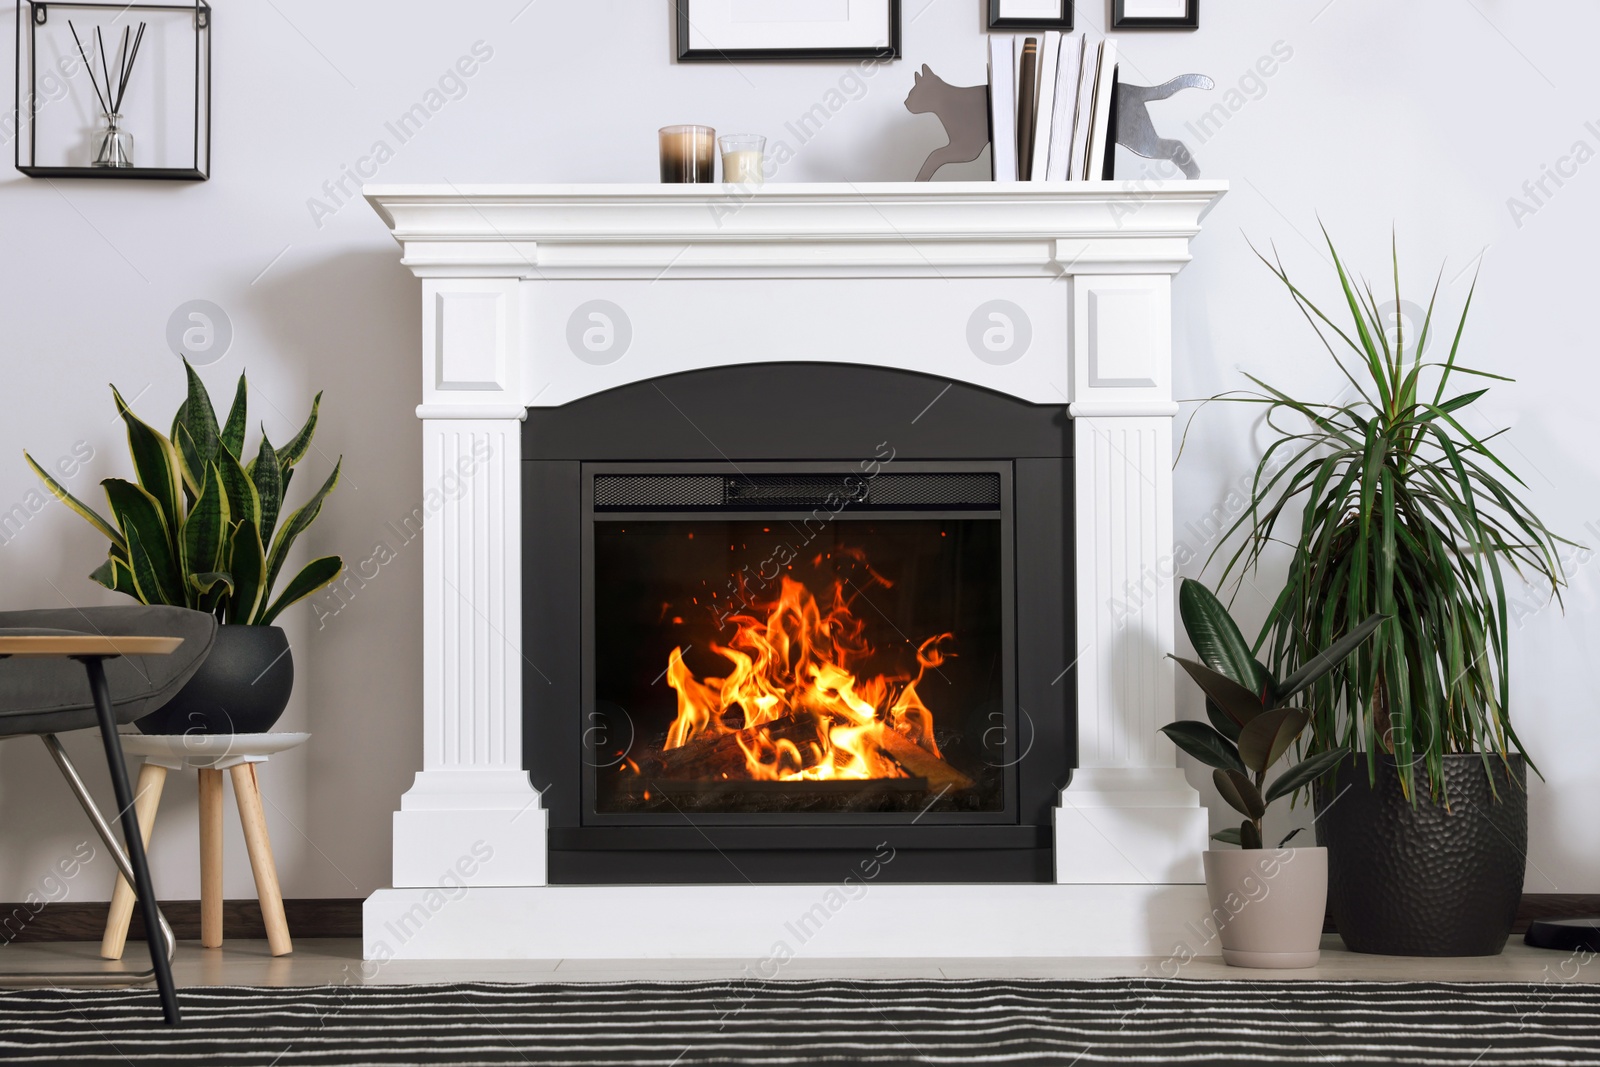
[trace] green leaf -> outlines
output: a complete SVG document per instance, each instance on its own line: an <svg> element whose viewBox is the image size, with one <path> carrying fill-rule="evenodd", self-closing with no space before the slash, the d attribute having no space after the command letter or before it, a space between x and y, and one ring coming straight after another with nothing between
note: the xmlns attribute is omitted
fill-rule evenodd
<svg viewBox="0 0 1600 1067"><path fill-rule="evenodd" d="M102 481L109 505L127 539L127 553L140 599L145 603L155 605L187 606L181 568L172 548L172 538L157 500L141 486L123 479L109 478ZM133 549L136 534L141 551L136 555Z"/></svg>
<svg viewBox="0 0 1600 1067"><path fill-rule="evenodd" d="M196 608L201 611L219 616L219 621L226 621L226 601L233 591L233 580L230 574L223 571L190 576L190 585L196 592Z"/></svg>
<svg viewBox="0 0 1600 1067"><path fill-rule="evenodd" d="M229 591L233 589L233 582L231 574L227 572L206 572L189 575L189 587L198 594L205 594L220 586Z"/></svg>
<svg viewBox="0 0 1600 1067"><path fill-rule="evenodd" d="M1288 843L1302 831L1305 827L1296 827L1289 832L1285 837L1281 839L1277 846L1278 849L1282 849L1288 845Z"/></svg>
<svg viewBox="0 0 1600 1067"><path fill-rule="evenodd" d="M233 581L233 593L227 604L226 621L231 624L249 624L256 616L265 597L267 586L265 579L266 561L257 527L251 523L236 524L231 547L229 572Z"/></svg>
<svg viewBox="0 0 1600 1067"><path fill-rule="evenodd" d="M1265 708L1260 697L1231 679L1199 663L1176 656L1172 656L1220 709L1242 728L1260 714Z"/></svg>
<svg viewBox="0 0 1600 1067"><path fill-rule="evenodd" d="M201 491L184 522L181 535L183 573L191 576L213 572L223 565L231 518L227 499L218 467L213 463L206 467L206 478Z"/></svg>
<svg viewBox="0 0 1600 1067"><path fill-rule="evenodd" d="M1246 768L1257 774L1264 774L1291 746L1310 720L1310 714L1301 708L1278 708L1266 711L1242 728L1239 741L1239 755Z"/></svg>
<svg viewBox="0 0 1600 1067"><path fill-rule="evenodd" d="M1253 820L1258 820L1264 816L1266 809L1266 804L1257 788L1246 775L1238 771L1218 769L1213 772L1214 783L1219 793L1225 801L1237 811Z"/></svg>
<svg viewBox="0 0 1600 1067"><path fill-rule="evenodd" d="M1237 742L1241 727L1218 706L1215 701L1207 697L1204 702L1207 718L1213 727L1227 739L1231 742Z"/></svg>
<svg viewBox="0 0 1600 1067"><path fill-rule="evenodd" d="M152 564L142 546L136 529L129 529L127 533L134 588L134 597L144 604L171 604L163 596L160 590L158 577Z"/></svg>
<svg viewBox="0 0 1600 1067"><path fill-rule="evenodd" d="M194 445L200 462L196 474L212 461L219 446L220 433L215 412L206 387L185 357L183 361L187 380L187 397L181 409L183 413L183 425Z"/></svg>
<svg viewBox="0 0 1600 1067"><path fill-rule="evenodd" d="M292 514L279 531L272 545L266 580L269 589L275 585L279 574L289 552L298 536L305 531L318 516L324 501L337 484L342 464L342 456L327 480L306 504Z"/></svg>
<svg viewBox="0 0 1600 1067"><path fill-rule="evenodd" d="M1237 846L1241 845L1241 836L1239 828L1235 827L1228 827L1211 835L1211 839L1218 842Z"/></svg>
<svg viewBox="0 0 1600 1067"><path fill-rule="evenodd" d="M279 461L279 454L275 452L266 437L263 426L263 436L256 460L252 463L250 473L260 501L261 511L261 537L264 544L270 544L283 499L282 471Z"/></svg>
<svg viewBox="0 0 1600 1067"><path fill-rule="evenodd" d="M1187 720L1181 720L1162 727L1160 731L1181 749L1205 764L1214 768L1244 771L1244 767L1234 746L1214 729L1206 724Z"/></svg>
<svg viewBox="0 0 1600 1067"><path fill-rule="evenodd" d="M139 482L160 508L169 529L176 530L183 519L181 462L176 448L169 439L136 417L113 385L113 393L119 414L127 427L130 452Z"/></svg>
<svg viewBox="0 0 1600 1067"><path fill-rule="evenodd" d="M234 398L225 424L219 434L219 442L223 448L237 460L241 459L247 424L247 383L245 375L241 374L238 381Z"/></svg>
<svg viewBox="0 0 1600 1067"><path fill-rule="evenodd" d="M1269 803L1309 785L1340 764L1349 754L1348 748L1341 747L1313 756L1290 768L1269 785L1265 793L1265 801Z"/></svg>
<svg viewBox="0 0 1600 1067"><path fill-rule="evenodd" d="M1254 822L1246 820L1239 828L1240 836L1240 847L1246 849L1261 849L1263 845L1260 831Z"/></svg>
<svg viewBox="0 0 1600 1067"><path fill-rule="evenodd" d="M1281 683L1278 695L1280 699L1285 699L1300 692L1340 665L1390 616L1374 613L1334 644L1313 656L1299 669Z"/></svg>
<svg viewBox="0 0 1600 1067"><path fill-rule="evenodd" d="M318 412L323 394L320 390L314 398L311 410L307 420L300 430L280 451L280 463L286 470L292 468L302 460L310 448L318 420Z"/></svg>
<svg viewBox="0 0 1600 1067"><path fill-rule="evenodd" d="M86 520L117 547L126 551L126 542L122 534L106 519L71 494L49 474L25 451L24 455L26 463L43 482L56 498Z"/></svg>
<svg viewBox="0 0 1600 1067"><path fill-rule="evenodd" d="M244 470L236 456L225 447L217 452L216 463L228 501L230 520L235 523L244 523L258 529L261 519L261 501L252 479Z"/></svg>
<svg viewBox="0 0 1600 1067"><path fill-rule="evenodd" d="M115 557L108 557L106 561L90 575L91 579L109 589L138 599L138 592L134 582L131 567L124 561Z"/></svg>
<svg viewBox="0 0 1600 1067"><path fill-rule="evenodd" d="M185 426L175 420L172 440L178 451L182 476L187 499L191 507L200 492L205 478L206 463Z"/></svg>
<svg viewBox="0 0 1600 1067"><path fill-rule="evenodd" d="M261 614L259 625L271 625L284 609L312 594L334 581L343 570L343 560L337 556L329 556L316 559L307 564L287 585L282 594Z"/></svg>
<svg viewBox="0 0 1600 1067"><path fill-rule="evenodd" d="M1249 690L1259 693L1265 691L1268 679L1262 677L1262 670L1224 605L1208 588L1199 582L1186 578L1180 582L1178 600L1179 610L1187 635L1204 665Z"/></svg>

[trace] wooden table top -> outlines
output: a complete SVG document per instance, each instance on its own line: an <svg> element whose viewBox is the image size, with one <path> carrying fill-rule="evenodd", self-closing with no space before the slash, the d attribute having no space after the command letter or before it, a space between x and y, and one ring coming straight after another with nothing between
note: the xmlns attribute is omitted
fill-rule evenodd
<svg viewBox="0 0 1600 1067"><path fill-rule="evenodd" d="M91 656L164 655L173 653L183 642L183 638L142 636L70 635L27 635L23 636L0 636L0 656Z"/></svg>

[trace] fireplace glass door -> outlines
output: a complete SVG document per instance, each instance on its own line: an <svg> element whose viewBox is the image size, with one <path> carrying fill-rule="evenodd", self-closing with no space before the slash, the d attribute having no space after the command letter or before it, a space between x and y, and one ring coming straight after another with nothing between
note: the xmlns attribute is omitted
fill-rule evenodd
<svg viewBox="0 0 1600 1067"><path fill-rule="evenodd" d="M1012 809L1010 472L1003 464L858 464L701 466L587 465L586 692L584 743L591 817L598 822L678 822L686 815L723 822L873 820L991 821Z"/></svg>

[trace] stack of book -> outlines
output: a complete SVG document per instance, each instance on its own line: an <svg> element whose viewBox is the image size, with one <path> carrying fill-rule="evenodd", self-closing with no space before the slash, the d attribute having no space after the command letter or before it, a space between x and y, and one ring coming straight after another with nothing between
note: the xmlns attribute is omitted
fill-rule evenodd
<svg viewBox="0 0 1600 1067"><path fill-rule="evenodd" d="M993 177L995 181L1039 181L1090 180L1110 177L1117 59L1117 42L1051 31L1028 35L991 34L989 63Z"/></svg>

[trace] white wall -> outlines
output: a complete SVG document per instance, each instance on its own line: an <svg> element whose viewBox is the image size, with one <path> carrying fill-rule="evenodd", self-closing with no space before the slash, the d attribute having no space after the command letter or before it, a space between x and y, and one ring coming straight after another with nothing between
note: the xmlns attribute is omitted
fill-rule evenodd
<svg viewBox="0 0 1600 1067"><path fill-rule="evenodd" d="M395 152L376 177L382 182L654 181L656 127L689 120L786 139L798 150L782 181L905 179L942 139L935 119L902 109L914 68L924 62L957 84L984 80L981 0L905 0L905 59L857 85L845 65L674 64L667 0L483 0L462 4L221 0L215 24L215 177L202 185L0 179L0 458L0 516L35 491L20 450L49 463L84 441L95 455L70 482L84 496L128 468L105 382L114 381L148 419L164 423L180 400L183 375L163 340L169 313L194 297L221 304L236 331L231 351L203 374L217 394L248 368L260 419L276 441L294 431L314 390L327 390L319 448L301 474L308 483L344 455L346 476L306 547L360 561L385 541L398 556L321 630L306 607L288 618L299 678L285 727L313 731L310 746L263 771L267 812L287 896L361 896L388 881L390 813L420 762L420 552L387 529L419 504L418 284L398 263L397 249L365 203L323 189L383 139ZM1125 79L1152 83L1189 70L1212 74L1220 88L1155 105L1158 127L1191 140L1205 175L1233 180L1175 287L1179 395L1198 398L1239 384L1246 368L1310 397L1337 390L1335 374L1245 240L1276 245L1313 291L1327 295L1327 268L1315 240L1319 214L1353 262L1382 274L1391 224L1398 227L1414 296L1445 261L1445 303L1464 297L1473 258L1488 248L1465 355L1478 366L1521 378L1490 393L1479 429L1510 425L1504 451L1528 480L1533 503L1557 529L1592 544L1600 539L1600 458L1582 417L1599 379L1590 330L1600 162L1583 167L1519 224L1506 203L1579 142L1600 150L1600 99L1589 77L1600 9L1579 0L1529 6L1504 0L1312 0L1292 3L1207 3L1200 32L1124 34ZM1566 610L1530 611L1515 632L1514 711L1547 781L1535 786L1528 888L1538 892L1600 891L1600 779L1592 770L1600 729L1593 674L1600 567L1582 557ZM0 745L0 900L21 900L88 832L37 743ZM116 602L83 576L103 557L103 543L53 502L25 522L0 528L0 603L8 607ZM1248 412L1211 406L1198 418L1178 472L1178 532L1194 550L1211 547L1183 530L1221 504L1257 454ZM171 779L153 852L164 897L198 896L192 775ZM404 145L386 129L481 40L493 57ZM821 134L802 146L783 126L842 86L841 105ZM254 895L236 826L230 826L226 895ZM95 861L67 888L74 900L108 896L111 867ZM1229 114L1202 144L1183 126L1219 102ZM91 735L68 742L108 795ZM1292 53L1264 80L1251 72L1275 48ZM1258 623L1265 602L1247 586L1240 611ZM1086 0L1079 24L1103 28L1102 4ZM1122 155L1120 176L1138 176L1143 162ZM1183 685L1185 714L1199 713L1194 695Z"/></svg>

